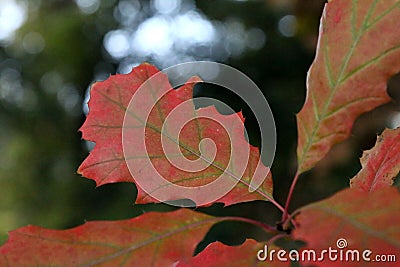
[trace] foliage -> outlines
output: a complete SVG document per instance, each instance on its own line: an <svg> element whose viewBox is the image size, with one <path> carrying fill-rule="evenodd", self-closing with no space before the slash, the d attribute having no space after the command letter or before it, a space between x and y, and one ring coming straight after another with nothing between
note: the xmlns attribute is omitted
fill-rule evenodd
<svg viewBox="0 0 400 267"><path fill-rule="evenodd" d="M332 146L347 139L356 117L390 100L385 88L388 79L400 70L399 51L400 1L363 1L331 0L325 7L321 22L317 51L307 79L307 96L304 107L297 115L298 135L298 166L284 209L273 199L271 177L265 180L260 190L249 194L246 185L253 174L252 159L257 160L259 156L257 149L246 143L252 152L241 184L219 201L227 205L245 201L260 200L268 201L282 211L282 220L276 227L243 217L213 216L186 209L165 213L147 213L129 220L108 222L93 222L68 230L50 230L33 226L24 227L12 232L7 243L0 248L0 263L10 266L58 265L63 266L108 266L137 264L152 266L196 266L204 264L225 265L250 266L265 263L256 261L256 253L267 244L279 250L277 240L303 240L306 244L302 249L314 249L319 251L335 245L335 241L345 238L348 247L362 250L369 249L375 253L400 255L400 229L398 225L400 210L399 191L391 186L399 171L399 146L400 128L393 130L385 129L378 139L374 148L366 152L361 160L362 169L351 181L351 188L342 190L331 197L290 212L289 208L293 192L301 174L314 167L328 152ZM85 139L97 142L95 148L78 169L81 174L101 184L135 180L128 171L122 151L122 121L128 102L142 83L159 70L147 64L142 64L127 75L117 75L93 85L89 116L81 129ZM165 77L153 84L153 88L170 90L166 97L157 104L157 109L144 124L138 114L132 115L137 119L135 127L149 131L153 131L145 141L150 147L150 155L154 156L153 163L165 172L170 181L178 182L188 177L168 165L164 155L159 157L159 140L163 134L160 129L168 112L185 100L191 101L193 84L199 80L189 80L187 84L176 90L172 90ZM230 247L218 242L211 244L194 256L195 250L205 234L216 223L229 220L246 222L256 225L271 236L268 241L262 242L247 240L238 247ZM212 179L220 172L218 167L227 167L227 159L231 155L229 139L211 130L219 128L197 119L177 141L182 150L186 148L187 156L195 159L201 138L189 138L194 135L207 136L217 140L222 151L201 176ZM192 107L187 113L206 112L230 121L230 116L220 114L212 107L196 110ZM139 188L136 203L158 202ZM343 262L325 260L311 263L318 266L342 266ZM132 159L143 157L143 151L131 150ZM243 132L243 122L239 126L231 122L233 132ZM232 142L245 144L246 140L242 133ZM190 176L189 186L205 182ZM288 262L275 262L268 266L289 266ZM351 262L350 266L362 266L362 262ZM384 266L396 266L393 262ZM140 170L135 175L142 175Z"/></svg>
<svg viewBox="0 0 400 267"><path fill-rule="evenodd" d="M167 76L163 75L146 85L145 94L137 109L129 109L132 119L126 127L133 129L128 134L137 137L141 131L145 130L146 151L142 149L135 143L131 144L127 152L130 162L134 162L140 170L141 175L151 170L139 167L145 165L142 159L148 155L159 173L168 181L179 185L192 187L207 184L223 174L226 167L230 170L230 175L237 178L241 162L249 162L238 186L218 201L227 205L259 199L272 198L272 179L270 174L262 187L257 189L255 193L249 193L248 186L253 176L260 156L257 148L251 146L249 158L242 158L240 152L249 147L243 136L244 126L242 117L218 115L214 107L202 108L196 111L192 100L193 92L193 85L200 81L196 78L176 90L171 90ZM77 171L84 176L95 180L98 185L107 183L132 181L123 152L122 139L122 133L124 116L128 108L129 101L144 82L159 71L148 63L134 69L130 74L110 77L107 81L96 83L91 88L91 99L89 103L90 114L81 129L84 138L97 144L91 153ZM211 138L217 145L217 155L210 167L200 172L191 173L181 170L170 163L162 148L161 136L166 134L166 117L172 110L183 103L186 105L179 112L189 118L194 118L198 116L218 116L218 121L231 126L228 130L234 139L230 141L228 134L222 126L208 119L202 118L191 120L179 134L179 140L171 140L167 146L178 142L181 148L185 150L185 156L195 159L200 153L199 148L200 141L204 138ZM140 112L145 108L145 101L151 102L155 95L161 95L167 92L155 105L148 118ZM138 194L137 203L147 203L156 201L138 186ZM236 154L235 160L229 167L228 164L231 154ZM168 190L169 186L165 184L160 184L160 190ZM151 88L157 88L155 93ZM236 145L231 147L230 142Z"/></svg>

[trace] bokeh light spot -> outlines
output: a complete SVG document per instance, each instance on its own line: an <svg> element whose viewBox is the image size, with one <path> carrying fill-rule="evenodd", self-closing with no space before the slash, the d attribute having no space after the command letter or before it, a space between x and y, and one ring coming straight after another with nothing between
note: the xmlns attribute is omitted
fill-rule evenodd
<svg viewBox="0 0 400 267"><path fill-rule="evenodd" d="M13 0L1 0L0 3L0 41L6 40L11 38L16 30L22 26L26 19L26 7L21 4Z"/></svg>
<svg viewBox="0 0 400 267"><path fill-rule="evenodd" d="M297 20L295 16L291 15L286 15L279 20L278 27L280 34L286 37L292 37L296 34L297 26Z"/></svg>

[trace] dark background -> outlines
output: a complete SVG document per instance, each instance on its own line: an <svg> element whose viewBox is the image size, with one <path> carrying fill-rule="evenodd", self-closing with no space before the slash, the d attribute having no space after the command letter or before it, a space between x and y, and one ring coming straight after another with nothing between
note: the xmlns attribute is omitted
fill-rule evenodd
<svg viewBox="0 0 400 267"><path fill-rule="evenodd" d="M129 218L149 210L168 210L173 208L162 205L133 205L136 192L135 185L126 183L112 184L96 188L94 182L79 176L75 171L93 145L82 140L78 130L85 118L88 86L95 80L104 80L111 74L129 72L132 67L144 61L154 64L160 69L174 64L191 60L211 60L226 63L245 73L260 87L267 99L275 117L278 141L276 157L272 168L275 198L283 205L296 165L296 128L295 115L300 109L305 97L305 83L306 73L313 59L317 37L319 18L324 4L322 0L291 1L287 0L241 1L213 0L206 1L178 0L167 1L67 0L30 1L4 0L0 5L0 244L6 240L8 231L29 224L59 229L76 226L88 220L109 220ZM377 133L385 127L398 125L400 111L398 100L361 117L357 122L351 138L335 148L314 170L303 175L295 192L292 209L327 196L348 185L348 180L361 168L358 160L363 150L372 147ZM225 208L218 204L210 208L199 210L218 215L226 214L247 216L274 224L280 216L270 203L252 202ZM258 127L239 100L220 89L204 86L199 89L199 94L220 98L238 110L243 108L251 144L259 145ZM212 231L213 239L223 239L231 232L217 225ZM395 77L389 84L390 93L398 99L398 82ZM237 231L236 236L247 235L250 229Z"/></svg>

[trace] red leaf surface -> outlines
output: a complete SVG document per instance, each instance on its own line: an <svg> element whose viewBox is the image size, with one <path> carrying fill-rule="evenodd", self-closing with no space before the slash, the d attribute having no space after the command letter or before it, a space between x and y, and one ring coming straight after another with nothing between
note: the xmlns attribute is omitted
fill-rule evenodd
<svg viewBox="0 0 400 267"><path fill-rule="evenodd" d="M360 171L350 182L351 187L360 189L367 192L372 191L391 186L393 181L400 171L400 128L394 129L396 130L387 129L378 137L376 145L370 150L364 152L361 160L362 168Z"/></svg>
<svg viewBox="0 0 400 267"><path fill-rule="evenodd" d="M239 182L230 192L218 200L228 205L244 201L272 199L272 180L267 167L261 164L258 148L249 145L244 138L243 114L220 115L213 106L195 110L192 98L193 85L200 80L194 77L176 91L172 89L167 76L163 74L145 83L150 77L159 72L156 68L148 64L143 64L133 69L130 74L112 76L105 81L96 83L92 86L88 117L81 129L84 139L96 142L95 148L78 169L79 173L96 181L97 185L125 181L136 182L138 189L137 203L159 202L153 197L154 193L162 194L171 188L169 182L183 187L198 187L213 182L222 175ZM165 183L157 185L149 196L137 180L153 176L153 168L165 179ZM261 174L268 175L261 186L255 192L249 192L250 181ZM204 139L212 139L217 149L215 157L209 156L204 151L212 151L203 143L199 143ZM197 161L208 166L199 171L188 171L191 161ZM177 107L181 108L176 123L164 123ZM182 156L165 153L165 149L172 149L177 146ZM123 133L132 137L123 151ZM141 98L137 105L127 106L133 96ZM168 132L183 126L178 136L171 136ZM172 158L185 165L183 169L171 163ZM188 117L194 119L180 126L178 121ZM136 168L131 168L133 178L127 166L125 159ZM166 201L182 198L178 193ZM152 106L151 112L147 114L143 111ZM216 118L217 122L211 119L203 117ZM249 154L239 153L248 150ZM127 116L123 127L125 112ZM145 148L140 146L145 142ZM211 189L207 194L212 194ZM150 158L151 164L147 164Z"/></svg>
<svg viewBox="0 0 400 267"><path fill-rule="evenodd" d="M324 157L333 145L342 141L348 137L355 119L360 115L390 100L386 90L386 83L389 78L400 70L400 0L381 1L371 0L362 1L334 0L326 4L321 20L318 44L315 59L309 71L307 81L307 96L304 106L297 115L298 135L298 169L299 173L309 170L320 160Z"/></svg>
<svg viewBox="0 0 400 267"><path fill-rule="evenodd" d="M377 255L396 255L398 261L400 253L400 229L399 225L400 217L400 194L395 187L381 189L371 192L366 192L355 189L346 189L325 200L312 204L300 209L299 214L295 219L298 225L293 234L294 238L303 240L307 242L306 249L312 249L317 251L317 259L320 255L319 252L330 247L337 250L336 256L340 257L339 251L358 250L360 254L360 261L352 261L347 263L338 259L335 261L330 261L326 253L323 261L311 262L316 266L398 266L398 262L393 262L378 263L373 261ZM367 249L373 252L369 256L371 262L362 261L362 252ZM346 243L348 244L341 249L337 245L342 245ZM338 243L341 238L342 243Z"/></svg>
<svg viewBox="0 0 400 267"><path fill-rule="evenodd" d="M196 247L199 242L214 223L224 220L224 218L217 218L191 211L187 209L180 209L174 212L164 213L150 212L129 220L88 222L81 226L67 230L50 230L35 226L28 226L10 232L9 239L0 249L0 266L16 266L20 267L27 266L172 266L177 262L186 262L192 257Z"/></svg>
<svg viewBox="0 0 400 267"><path fill-rule="evenodd" d="M259 256L264 257L264 244L249 239L239 246L228 246L219 242L215 242L209 245L201 252L186 263L181 263L176 266L181 267L201 267L205 266L209 267L232 266L232 267L253 266L287 267L291 266L289 261L278 261L275 257L272 262L267 259L264 261L257 260L257 254L259 250L263 250L263 253ZM278 250L280 249L273 246L267 248Z"/></svg>

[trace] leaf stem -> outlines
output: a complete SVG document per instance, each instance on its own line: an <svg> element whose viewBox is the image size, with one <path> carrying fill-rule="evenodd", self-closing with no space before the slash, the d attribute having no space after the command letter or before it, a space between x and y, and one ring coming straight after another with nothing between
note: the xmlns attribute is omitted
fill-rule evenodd
<svg viewBox="0 0 400 267"><path fill-rule="evenodd" d="M281 211L284 212L285 210L281 205L272 198L270 198L266 196L267 199Z"/></svg>
<svg viewBox="0 0 400 267"><path fill-rule="evenodd" d="M258 226L265 230L267 232L278 233L279 231L273 227L265 223L255 220L248 218L243 217L227 216L229 217L224 217L223 216L224 220L229 220L245 222L251 224Z"/></svg>
<svg viewBox="0 0 400 267"><path fill-rule="evenodd" d="M289 213L288 211L289 207L292 197L295 187L299 178L300 173L297 169L295 176L293 180L287 197L285 207L282 216L282 222L284 222L287 220Z"/></svg>
<svg viewBox="0 0 400 267"><path fill-rule="evenodd" d="M268 246L271 245L277 240L288 236L288 234L281 233L283 234L279 234L274 236L269 239L266 243Z"/></svg>

